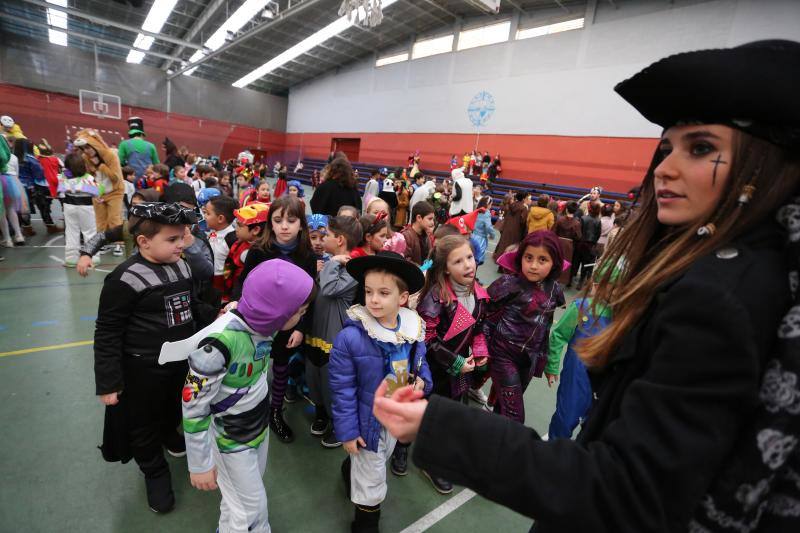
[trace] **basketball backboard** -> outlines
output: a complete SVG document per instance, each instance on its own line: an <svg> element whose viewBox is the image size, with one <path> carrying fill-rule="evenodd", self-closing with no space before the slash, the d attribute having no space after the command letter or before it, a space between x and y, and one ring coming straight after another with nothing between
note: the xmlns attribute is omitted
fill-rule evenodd
<svg viewBox="0 0 800 533"><path fill-rule="evenodd" d="M84 90L79 90L80 108L80 113L101 118L121 119L121 100L119 96L94 91Z"/></svg>

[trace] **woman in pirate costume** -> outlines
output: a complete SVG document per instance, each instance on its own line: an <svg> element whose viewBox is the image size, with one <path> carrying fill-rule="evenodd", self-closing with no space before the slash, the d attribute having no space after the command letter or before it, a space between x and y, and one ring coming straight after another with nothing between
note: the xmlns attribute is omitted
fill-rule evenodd
<svg viewBox="0 0 800 533"><path fill-rule="evenodd" d="M689 531L693 533L712 531L800 531L800 307L796 296L800 253L800 42L763 41L732 48L683 53L661 60L617 86L616 91L647 118L665 129L643 184L636 220L610 244L606 260L613 264L626 258L618 283L611 282L611 268L600 277L594 302L608 302L615 318L606 330L578 345L578 353L589 368L595 399L585 426L576 441L561 439L545 443L533 429L433 396L427 405L405 388L388 400L376 391L375 414L400 439L416 438L413 459L420 467L465 486L536 520L535 531Z"/></svg>

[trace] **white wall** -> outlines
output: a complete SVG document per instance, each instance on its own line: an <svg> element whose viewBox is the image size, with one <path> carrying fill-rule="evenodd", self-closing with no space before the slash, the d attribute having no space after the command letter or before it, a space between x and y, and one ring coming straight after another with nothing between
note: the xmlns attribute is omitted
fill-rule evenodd
<svg viewBox="0 0 800 533"><path fill-rule="evenodd" d="M474 133L466 108L474 95L484 89L494 96L497 110L480 132L485 133L652 137L660 134L660 129L643 119L613 92L614 85L664 56L688 50L733 46L757 39L780 38L800 40L800 0L677 0L671 4L665 0L616 0L617 10L604 0L598 0L593 22L587 18L585 29L457 52L375 68L371 59L290 90L287 132L423 132ZM525 27L536 25L523 20Z"/></svg>

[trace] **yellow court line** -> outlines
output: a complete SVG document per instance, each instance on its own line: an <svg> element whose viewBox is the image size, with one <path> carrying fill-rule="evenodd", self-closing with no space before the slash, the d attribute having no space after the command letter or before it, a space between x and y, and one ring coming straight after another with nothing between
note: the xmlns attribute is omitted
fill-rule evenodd
<svg viewBox="0 0 800 533"><path fill-rule="evenodd" d="M80 341L62 344L38 347L4 352L0 352L0 357L12 356L38 352L55 350L74 347L90 345L93 344L93 340L89 340L85 341Z"/></svg>

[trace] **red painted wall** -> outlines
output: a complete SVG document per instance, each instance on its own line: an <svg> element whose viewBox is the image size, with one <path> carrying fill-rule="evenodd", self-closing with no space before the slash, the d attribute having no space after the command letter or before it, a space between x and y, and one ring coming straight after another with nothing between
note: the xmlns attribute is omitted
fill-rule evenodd
<svg viewBox="0 0 800 533"><path fill-rule="evenodd" d="M67 136L73 136L79 129L90 127L98 129L108 144L118 144L121 139L127 138L127 116L139 116L143 118L148 140L154 143L163 157L162 141L166 135L179 146L185 145L194 153L205 155L218 155L224 158L234 157L245 148L262 149L269 154L282 152L285 142L285 132L257 128L144 108L123 106L120 120L102 119L79 113L79 98L58 93L39 91L6 84L0 84L0 101L2 105L2 113L12 116L29 139L37 143L43 137L47 139L57 152L64 152Z"/></svg>
<svg viewBox="0 0 800 533"><path fill-rule="evenodd" d="M245 148L265 150L270 155L292 163L299 157L327 158L334 137L360 138L359 158L361 162L391 166L405 164L408 154L418 149L422 152L423 169L448 170L450 157L454 152L459 158L475 145L475 135L447 133L430 134L396 133L287 133L124 105L121 120L101 119L79 113L79 100L71 96L0 84L0 100L3 114L9 114L20 124L27 137L36 142L45 136L58 152L64 151L66 138L85 126L99 129L107 142L115 144L126 137L127 123L123 118L136 115L143 118L148 137L164 156L161 141L168 135L178 146L185 145L194 153L231 158ZM501 153L504 177L529 181L585 187L600 185L611 191L623 192L640 183L656 145L656 139L639 138L485 134L480 137L479 148Z"/></svg>
<svg viewBox="0 0 800 533"><path fill-rule="evenodd" d="M500 153L504 177L535 182L588 187L600 185L608 190L625 192L642 181L658 140L649 138L589 137L569 137L565 136L484 134L480 136L479 149L490 150L491 154ZM410 153L421 149L423 169L448 170L451 155L456 154L460 159L466 151L475 147L475 134L337 133L287 133L286 138L286 153L302 153L303 157L327 158L333 137L360 137L360 161L390 165L404 165Z"/></svg>

